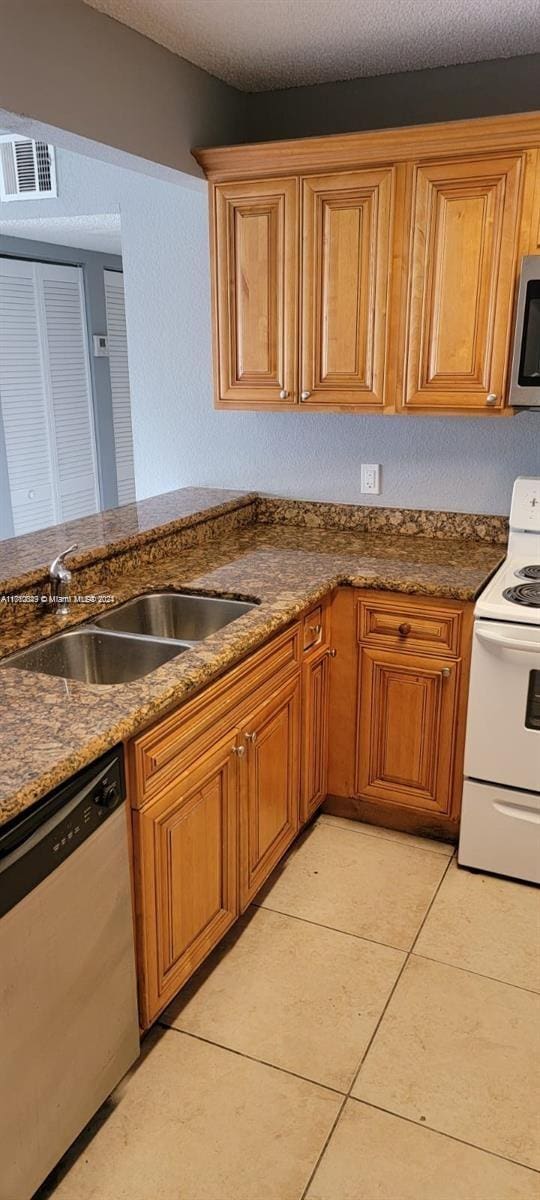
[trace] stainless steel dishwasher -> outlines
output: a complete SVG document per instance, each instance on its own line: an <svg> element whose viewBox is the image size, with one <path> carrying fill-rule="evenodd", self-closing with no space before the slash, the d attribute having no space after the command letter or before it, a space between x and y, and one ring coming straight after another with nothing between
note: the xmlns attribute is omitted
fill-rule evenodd
<svg viewBox="0 0 540 1200"><path fill-rule="evenodd" d="M139 1054L139 1040L126 806L121 750L109 752L0 831L0 1200L28 1200Z"/></svg>

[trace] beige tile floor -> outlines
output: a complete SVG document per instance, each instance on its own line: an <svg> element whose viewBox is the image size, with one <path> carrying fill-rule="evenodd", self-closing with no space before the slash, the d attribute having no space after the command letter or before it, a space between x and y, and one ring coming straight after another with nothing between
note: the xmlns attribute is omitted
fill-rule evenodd
<svg viewBox="0 0 540 1200"><path fill-rule="evenodd" d="M146 1037L141 1060L77 1141L37 1196L44 1200L540 1200L540 893L531 887L459 870L448 846L324 816L298 842L255 903Z"/></svg>

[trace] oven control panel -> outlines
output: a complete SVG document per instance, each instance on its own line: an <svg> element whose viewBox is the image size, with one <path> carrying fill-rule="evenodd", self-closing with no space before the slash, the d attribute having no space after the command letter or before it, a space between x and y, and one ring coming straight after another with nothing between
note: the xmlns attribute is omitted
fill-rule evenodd
<svg viewBox="0 0 540 1200"><path fill-rule="evenodd" d="M512 529L540 533L540 478L518 477L514 484L510 516L510 525Z"/></svg>

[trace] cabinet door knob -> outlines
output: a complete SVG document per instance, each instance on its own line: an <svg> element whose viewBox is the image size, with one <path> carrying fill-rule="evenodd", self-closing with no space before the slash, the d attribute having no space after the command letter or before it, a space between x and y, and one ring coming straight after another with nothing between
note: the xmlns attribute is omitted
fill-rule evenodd
<svg viewBox="0 0 540 1200"><path fill-rule="evenodd" d="M486 398L486 405L492 406L496 404L497 400L497 395L494 393L489 393Z"/></svg>
<svg viewBox="0 0 540 1200"><path fill-rule="evenodd" d="M331 648L326 651L328 657L335 658L337 654L337 652L335 648Z"/></svg>
<svg viewBox="0 0 540 1200"><path fill-rule="evenodd" d="M451 669L448 667L443 667L441 671L441 676L444 678L449 678L451 674Z"/></svg>
<svg viewBox="0 0 540 1200"><path fill-rule="evenodd" d="M245 755L245 747L243 746L234 746L232 749L232 753L236 754L239 758Z"/></svg>
<svg viewBox="0 0 540 1200"><path fill-rule="evenodd" d="M257 736L256 730L252 732L244 732L244 736L247 741L252 743L252 744L256 742Z"/></svg>
<svg viewBox="0 0 540 1200"><path fill-rule="evenodd" d="M408 636L411 631L411 626L408 622L404 622L399 625L398 630L399 634L404 637Z"/></svg>
<svg viewBox="0 0 540 1200"><path fill-rule="evenodd" d="M305 390L301 392L300 399L303 401L308 400L311 394L310 390Z"/></svg>
<svg viewBox="0 0 540 1200"><path fill-rule="evenodd" d="M279 398L282 400L288 399L289 393L286 389L282 389L279 394Z"/></svg>
<svg viewBox="0 0 540 1200"><path fill-rule="evenodd" d="M319 623L319 624L310 625L308 628L309 632L316 636L320 635L323 626Z"/></svg>

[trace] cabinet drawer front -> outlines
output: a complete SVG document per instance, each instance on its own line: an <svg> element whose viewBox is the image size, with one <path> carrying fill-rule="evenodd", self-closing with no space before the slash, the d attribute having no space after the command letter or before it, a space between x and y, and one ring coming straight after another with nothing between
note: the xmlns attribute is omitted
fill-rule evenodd
<svg viewBox="0 0 540 1200"><path fill-rule="evenodd" d="M234 741L230 737L215 745L209 753L199 752L197 765L187 772L153 803L134 815L138 939L141 950L142 980L141 992L143 1025L148 1026L232 924L238 913L237 874L237 761L233 751Z"/></svg>
<svg viewBox="0 0 540 1200"><path fill-rule="evenodd" d="M454 657L459 656L462 613L458 610L444 609L423 602L412 604L408 601L376 600L362 600L358 606L357 636L360 641L371 645L408 651L444 654Z"/></svg>
<svg viewBox="0 0 540 1200"><path fill-rule="evenodd" d="M327 631L326 627L327 619L327 613L326 606L322 604L312 609L304 618L303 623L303 648L304 652L312 648L317 647L327 640Z"/></svg>
<svg viewBox="0 0 540 1200"><path fill-rule="evenodd" d="M255 690L273 688L277 677L287 677L300 663L300 627L298 622L228 672L225 676L176 709L170 717L163 719L131 742L132 776L132 806L138 808L165 786L194 757L194 741L205 734L212 738L238 720L240 707L247 702Z"/></svg>

